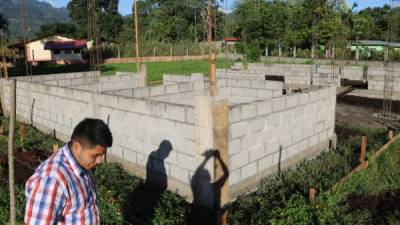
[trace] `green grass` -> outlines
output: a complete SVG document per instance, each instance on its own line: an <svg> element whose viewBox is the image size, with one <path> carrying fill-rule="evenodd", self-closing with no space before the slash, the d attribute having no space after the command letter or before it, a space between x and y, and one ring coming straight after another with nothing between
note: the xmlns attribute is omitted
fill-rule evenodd
<svg viewBox="0 0 400 225"><path fill-rule="evenodd" d="M208 61L204 60L189 60L185 61L161 62L148 62L144 63L147 67L148 81L152 82L162 80L163 73L164 74L189 75L192 73L202 73L206 76L208 76ZM136 72L136 63L116 63L114 64L105 64L101 66L102 75L111 75L118 71L123 72ZM230 67L234 61L222 59L217 61L217 68L225 68Z"/></svg>

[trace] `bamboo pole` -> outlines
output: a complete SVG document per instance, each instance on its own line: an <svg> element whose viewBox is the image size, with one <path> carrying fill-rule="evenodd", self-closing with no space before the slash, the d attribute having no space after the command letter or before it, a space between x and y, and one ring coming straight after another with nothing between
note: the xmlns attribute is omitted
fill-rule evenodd
<svg viewBox="0 0 400 225"><path fill-rule="evenodd" d="M315 198L316 193L316 189L314 188L310 188L309 191L309 197L310 201L313 201Z"/></svg>
<svg viewBox="0 0 400 225"><path fill-rule="evenodd" d="M58 144L53 144L52 147L53 153L56 153L57 152L59 148Z"/></svg>
<svg viewBox="0 0 400 225"><path fill-rule="evenodd" d="M16 80L12 80L11 87L11 95L10 116L9 132L8 143L8 153L9 175L9 183L10 205L10 225L16 225L16 201L15 196L14 175L14 156L13 151L14 137L16 110Z"/></svg>

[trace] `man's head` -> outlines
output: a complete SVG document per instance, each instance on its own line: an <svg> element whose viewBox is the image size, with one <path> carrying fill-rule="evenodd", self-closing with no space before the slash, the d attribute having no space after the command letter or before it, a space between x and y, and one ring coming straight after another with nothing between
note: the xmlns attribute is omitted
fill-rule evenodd
<svg viewBox="0 0 400 225"><path fill-rule="evenodd" d="M106 151L106 147L111 147L113 140L111 132L107 125L101 120L98 119L86 118L79 123L75 128L71 136L71 150L74 156L77 161L84 169L89 170L102 163L103 157Z"/></svg>

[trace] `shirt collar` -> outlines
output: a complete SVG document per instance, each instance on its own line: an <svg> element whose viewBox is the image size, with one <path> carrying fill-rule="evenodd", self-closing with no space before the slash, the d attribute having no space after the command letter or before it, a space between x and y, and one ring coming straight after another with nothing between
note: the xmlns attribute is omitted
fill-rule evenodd
<svg viewBox="0 0 400 225"><path fill-rule="evenodd" d="M69 145L69 143L67 143L62 149L63 154L67 157L66 158L67 162L71 165L73 171L77 176L81 176L85 175L87 171L78 164L80 163L78 163L73 155Z"/></svg>

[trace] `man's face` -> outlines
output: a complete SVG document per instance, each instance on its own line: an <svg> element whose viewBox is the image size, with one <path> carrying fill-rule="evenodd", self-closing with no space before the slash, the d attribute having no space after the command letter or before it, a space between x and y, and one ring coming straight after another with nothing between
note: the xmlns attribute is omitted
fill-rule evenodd
<svg viewBox="0 0 400 225"><path fill-rule="evenodd" d="M84 145L82 145L78 142L73 142L73 148L74 156L78 162L84 169L89 170L99 165L103 162L104 155L106 151L106 148L100 145L97 145L93 147L87 147Z"/></svg>

